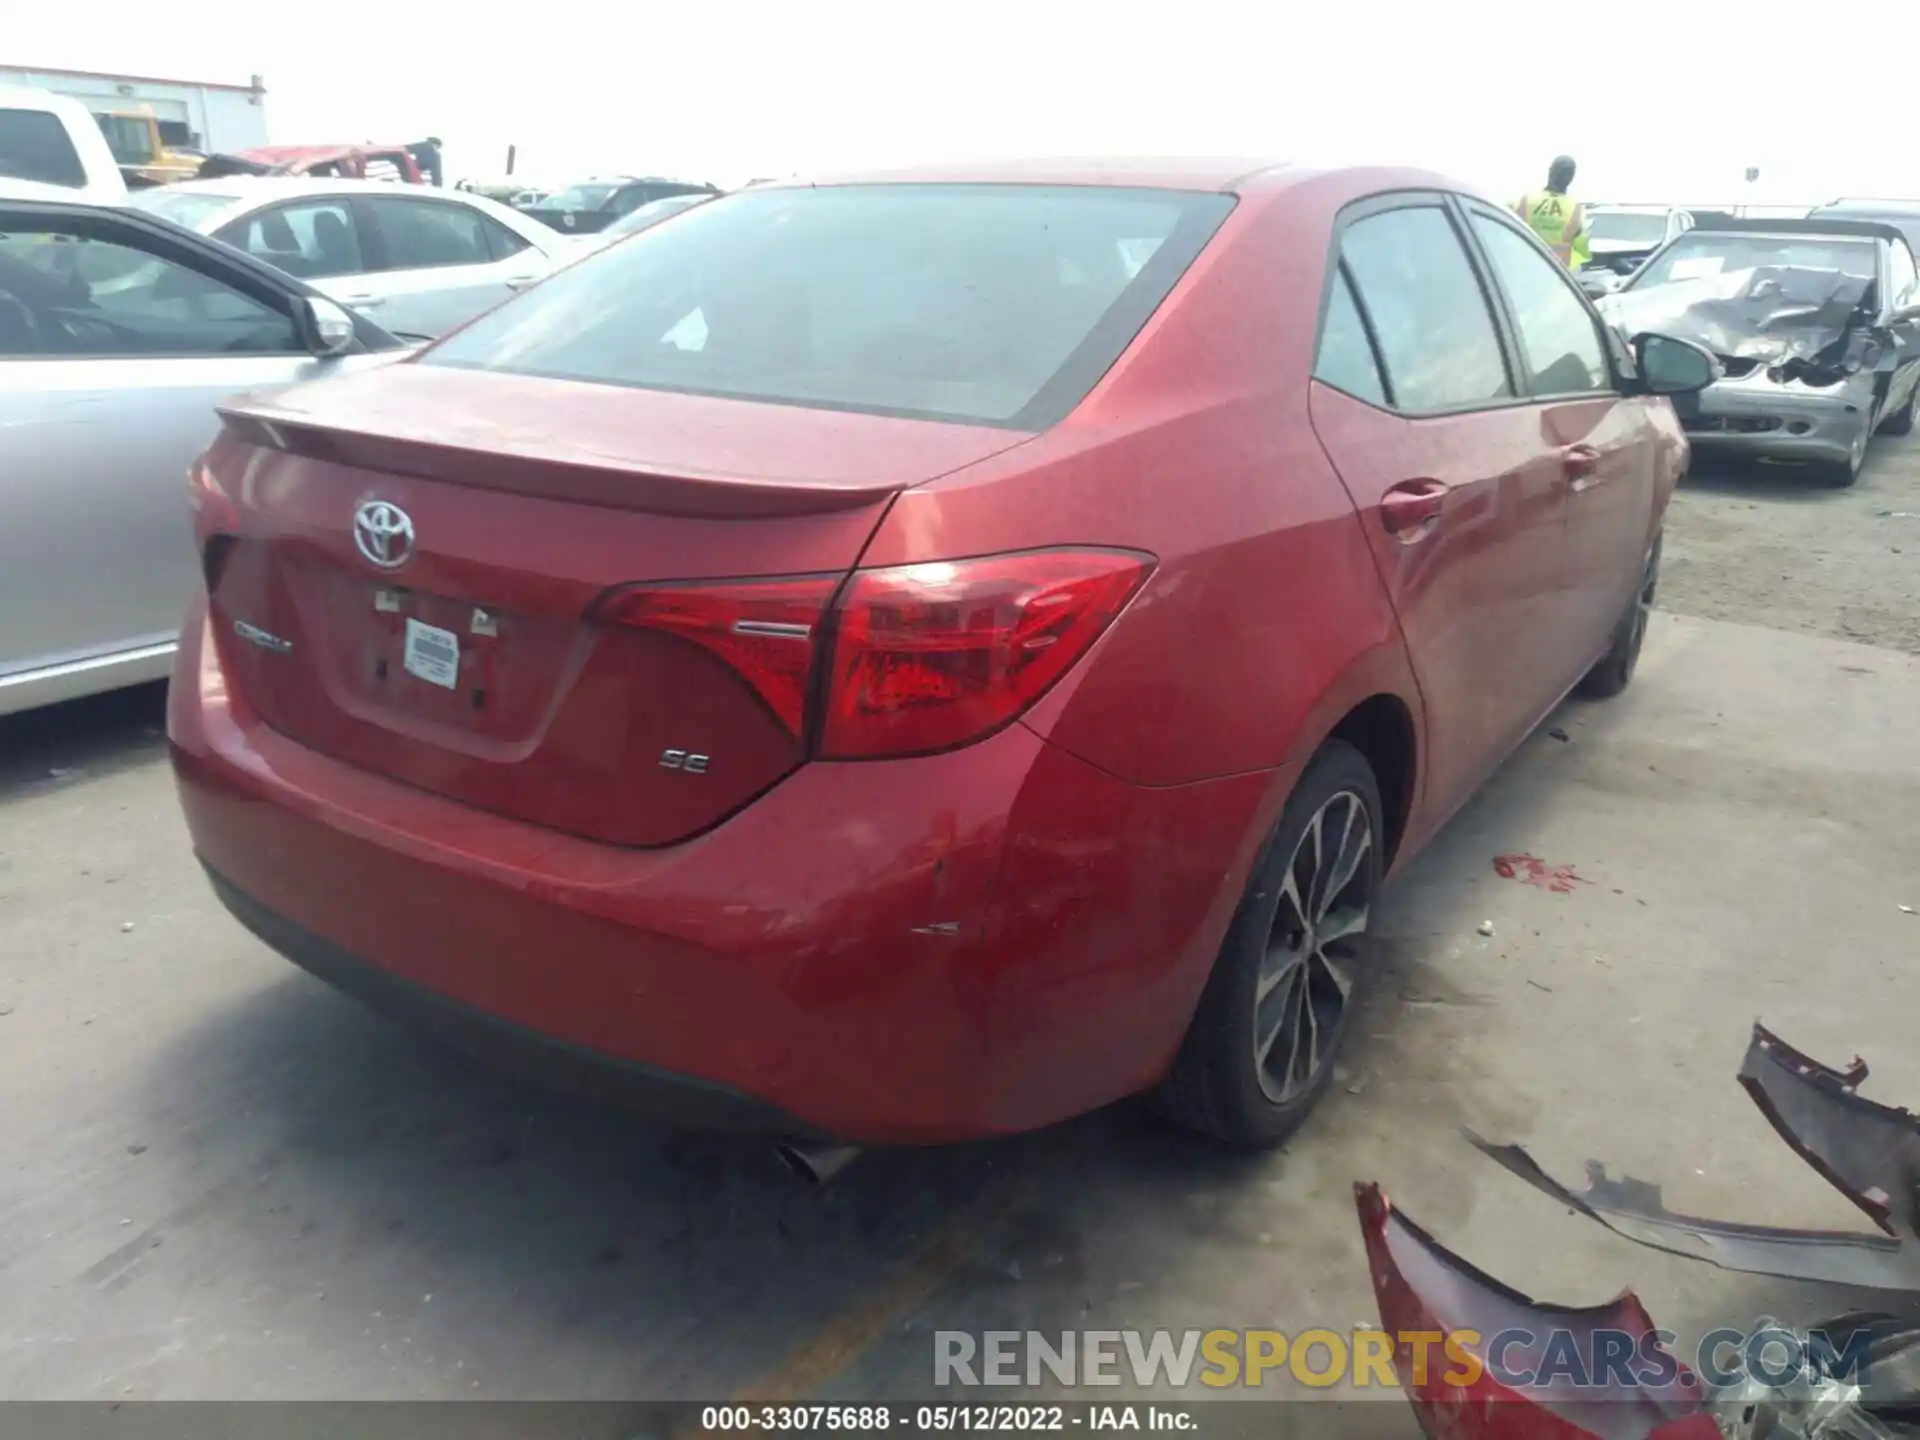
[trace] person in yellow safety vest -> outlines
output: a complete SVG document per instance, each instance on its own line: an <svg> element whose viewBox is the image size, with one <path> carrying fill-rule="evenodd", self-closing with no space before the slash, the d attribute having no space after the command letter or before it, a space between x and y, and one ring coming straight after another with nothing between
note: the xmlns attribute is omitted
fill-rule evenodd
<svg viewBox="0 0 1920 1440"><path fill-rule="evenodd" d="M1550 165L1545 188L1525 195L1513 208L1566 267L1573 268L1577 251L1584 250L1586 242L1584 208L1567 195L1576 171L1574 159L1564 155L1555 158Z"/></svg>

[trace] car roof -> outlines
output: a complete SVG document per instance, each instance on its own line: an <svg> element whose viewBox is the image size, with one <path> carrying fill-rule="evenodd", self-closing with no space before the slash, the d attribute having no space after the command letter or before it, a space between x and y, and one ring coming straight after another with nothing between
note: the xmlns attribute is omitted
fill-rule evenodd
<svg viewBox="0 0 1920 1440"><path fill-rule="evenodd" d="M1787 236L1808 235L1835 238L1858 238L1892 240L1905 240L1903 232L1891 224L1861 219L1807 217L1797 219L1775 218L1748 218L1701 215L1690 235L1721 233L1738 233Z"/></svg>
<svg viewBox="0 0 1920 1440"><path fill-rule="evenodd" d="M843 185L893 183L1014 184L1143 188L1224 193L1238 192L1242 182L1282 167L1268 157L1167 157L1115 156L1111 157L1061 157L968 161L767 181L767 186Z"/></svg>
<svg viewBox="0 0 1920 1440"><path fill-rule="evenodd" d="M282 176L234 175L182 181L168 187L169 191L225 195L251 201L331 194L354 195L399 193L410 198L429 197L450 198L465 204L474 198L469 192L383 180L294 175Z"/></svg>
<svg viewBox="0 0 1920 1440"><path fill-rule="evenodd" d="M91 114L80 101L62 93L35 87L0 85L0 108L33 110L79 116L91 120Z"/></svg>
<svg viewBox="0 0 1920 1440"><path fill-rule="evenodd" d="M1817 208L1815 213L1837 213L1850 211L1866 214L1920 215L1920 200L1842 198L1827 202Z"/></svg>
<svg viewBox="0 0 1920 1440"><path fill-rule="evenodd" d="M662 176L622 174L593 175L566 182L561 188L577 185L603 184L607 185L650 184L695 184L700 183Z"/></svg>

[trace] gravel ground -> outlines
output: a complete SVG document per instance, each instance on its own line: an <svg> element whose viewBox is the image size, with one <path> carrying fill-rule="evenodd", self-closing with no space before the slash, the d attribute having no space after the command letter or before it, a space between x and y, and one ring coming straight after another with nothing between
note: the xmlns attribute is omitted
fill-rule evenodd
<svg viewBox="0 0 1920 1440"><path fill-rule="evenodd" d="M1660 606L1680 614L1808 632L1920 655L1920 438L1893 440L1877 440L1860 481L1846 491L1822 488L1791 467L1697 464L1677 497L1669 519L1660 596Z"/></svg>

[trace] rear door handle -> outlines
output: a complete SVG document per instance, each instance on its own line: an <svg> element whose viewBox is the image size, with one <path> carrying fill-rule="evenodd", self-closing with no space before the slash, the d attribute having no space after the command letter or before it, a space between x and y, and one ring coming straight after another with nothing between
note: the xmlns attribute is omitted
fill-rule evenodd
<svg viewBox="0 0 1920 1440"><path fill-rule="evenodd" d="M1586 443L1575 443L1563 447L1560 453L1565 476L1576 490L1583 490L1598 482L1602 477L1598 473L1601 457L1600 450Z"/></svg>
<svg viewBox="0 0 1920 1440"><path fill-rule="evenodd" d="M505 283L512 289L517 291L534 283L541 277L537 275L509 277Z"/></svg>
<svg viewBox="0 0 1920 1440"><path fill-rule="evenodd" d="M1381 523L1388 533L1404 544L1412 544L1424 539L1439 523L1449 489L1445 483L1432 479L1417 479L1398 483L1386 492L1380 506Z"/></svg>

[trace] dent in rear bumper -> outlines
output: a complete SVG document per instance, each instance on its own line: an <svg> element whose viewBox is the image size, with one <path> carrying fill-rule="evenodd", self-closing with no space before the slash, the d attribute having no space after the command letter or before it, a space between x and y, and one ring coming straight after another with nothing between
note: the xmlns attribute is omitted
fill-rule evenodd
<svg viewBox="0 0 1920 1440"><path fill-rule="evenodd" d="M1170 1062L1252 856L1242 837L1275 788L1271 773L1154 791L1131 786L1061 752L1018 724L968 749L915 761L805 766L732 820L693 840L653 852L619 849L493 816L327 759L262 726L227 684L199 608L189 618L170 704L169 729L184 809L202 859L268 913L413 986L572 1047L726 1087L769 1104L820 1134L879 1141L953 1140L1044 1125L1151 1084Z"/></svg>

